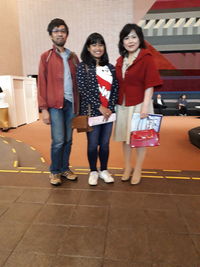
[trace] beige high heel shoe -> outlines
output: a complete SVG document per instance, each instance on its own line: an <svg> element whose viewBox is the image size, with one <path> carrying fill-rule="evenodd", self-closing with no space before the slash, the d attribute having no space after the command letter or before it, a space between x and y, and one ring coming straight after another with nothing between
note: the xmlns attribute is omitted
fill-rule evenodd
<svg viewBox="0 0 200 267"><path fill-rule="evenodd" d="M131 177L131 175L133 171L133 169L130 170L129 173L128 172L126 173L124 172L124 174L122 175L122 177L121 177L121 181L126 182L126 181L129 181ZM127 173L128 173L128 174Z"/></svg>
<svg viewBox="0 0 200 267"><path fill-rule="evenodd" d="M130 183L132 185L136 185L140 183L142 178L141 175L143 174L140 172L141 173L133 174L135 177L132 176Z"/></svg>
<svg viewBox="0 0 200 267"><path fill-rule="evenodd" d="M132 178L130 184L132 185L136 185L142 182L141 181L142 178L141 177L136 181L137 180L132 180Z"/></svg>

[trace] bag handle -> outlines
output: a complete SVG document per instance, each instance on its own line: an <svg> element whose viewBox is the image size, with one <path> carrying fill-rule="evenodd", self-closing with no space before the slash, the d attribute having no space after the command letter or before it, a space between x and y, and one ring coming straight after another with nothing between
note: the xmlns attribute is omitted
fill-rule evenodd
<svg viewBox="0 0 200 267"><path fill-rule="evenodd" d="M85 68L87 76L87 85L89 89L89 69L87 64L85 64ZM91 115L91 106L92 105L88 104L88 117L92 116Z"/></svg>

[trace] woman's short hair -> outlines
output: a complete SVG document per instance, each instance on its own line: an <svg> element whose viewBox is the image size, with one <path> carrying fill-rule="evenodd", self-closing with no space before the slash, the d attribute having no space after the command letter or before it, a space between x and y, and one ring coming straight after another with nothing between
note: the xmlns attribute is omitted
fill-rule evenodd
<svg viewBox="0 0 200 267"><path fill-rule="evenodd" d="M181 94L179 98L182 99L183 97L183 96L187 97L186 94Z"/></svg>
<svg viewBox="0 0 200 267"><path fill-rule="evenodd" d="M48 25L47 30L49 33L50 36L52 34L52 30L56 27L58 27L62 25L64 26L66 31L67 35L69 34L69 29L67 25L63 19L56 18L52 20L51 21Z"/></svg>
<svg viewBox="0 0 200 267"><path fill-rule="evenodd" d="M142 28L136 24L132 24L128 23L130 24L126 24L122 29L119 35L119 41L118 46L120 55L124 57L128 53L126 49L124 47L123 42L125 37L129 35L129 33L133 30L135 31L139 39L140 43L139 48L146 48L145 42L144 40L144 36L142 30Z"/></svg>
<svg viewBox="0 0 200 267"><path fill-rule="evenodd" d="M96 61L88 50L89 46L93 44L99 44L104 45L104 53L100 59L99 64L101 66L107 65L109 62L109 60L106 47L105 41L102 35L98 33L95 32L95 33L90 34L87 39L83 47L81 54L81 58L83 62L87 65L96 65Z"/></svg>

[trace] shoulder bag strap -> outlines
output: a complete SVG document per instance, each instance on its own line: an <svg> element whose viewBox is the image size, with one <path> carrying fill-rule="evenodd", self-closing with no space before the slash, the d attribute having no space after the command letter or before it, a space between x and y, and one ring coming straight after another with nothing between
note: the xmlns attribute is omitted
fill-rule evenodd
<svg viewBox="0 0 200 267"><path fill-rule="evenodd" d="M87 64L85 64L85 68L87 76L87 85L89 88L89 69ZM88 104L88 115L90 118L91 114L91 106L92 105Z"/></svg>

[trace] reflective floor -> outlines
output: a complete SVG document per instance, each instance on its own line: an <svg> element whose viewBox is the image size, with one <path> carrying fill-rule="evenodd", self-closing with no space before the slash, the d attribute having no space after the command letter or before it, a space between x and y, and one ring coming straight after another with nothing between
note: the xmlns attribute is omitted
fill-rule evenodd
<svg viewBox="0 0 200 267"><path fill-rule="evenodd" d="M145 177L139 185L132 186L127 182L120 182L120 170L110 170L115 175L115 184L106 184L101 180L97 186L92 187L87 184L87 172L82 171L77 182L66 181L59 187L52 187L49 182L47 173L16 172L0 172L0 266L13 267L80 267L200 267L200 184L197 173L186 173L183 177L189 176L197 179L189 179L159 178Z"/></svg>

